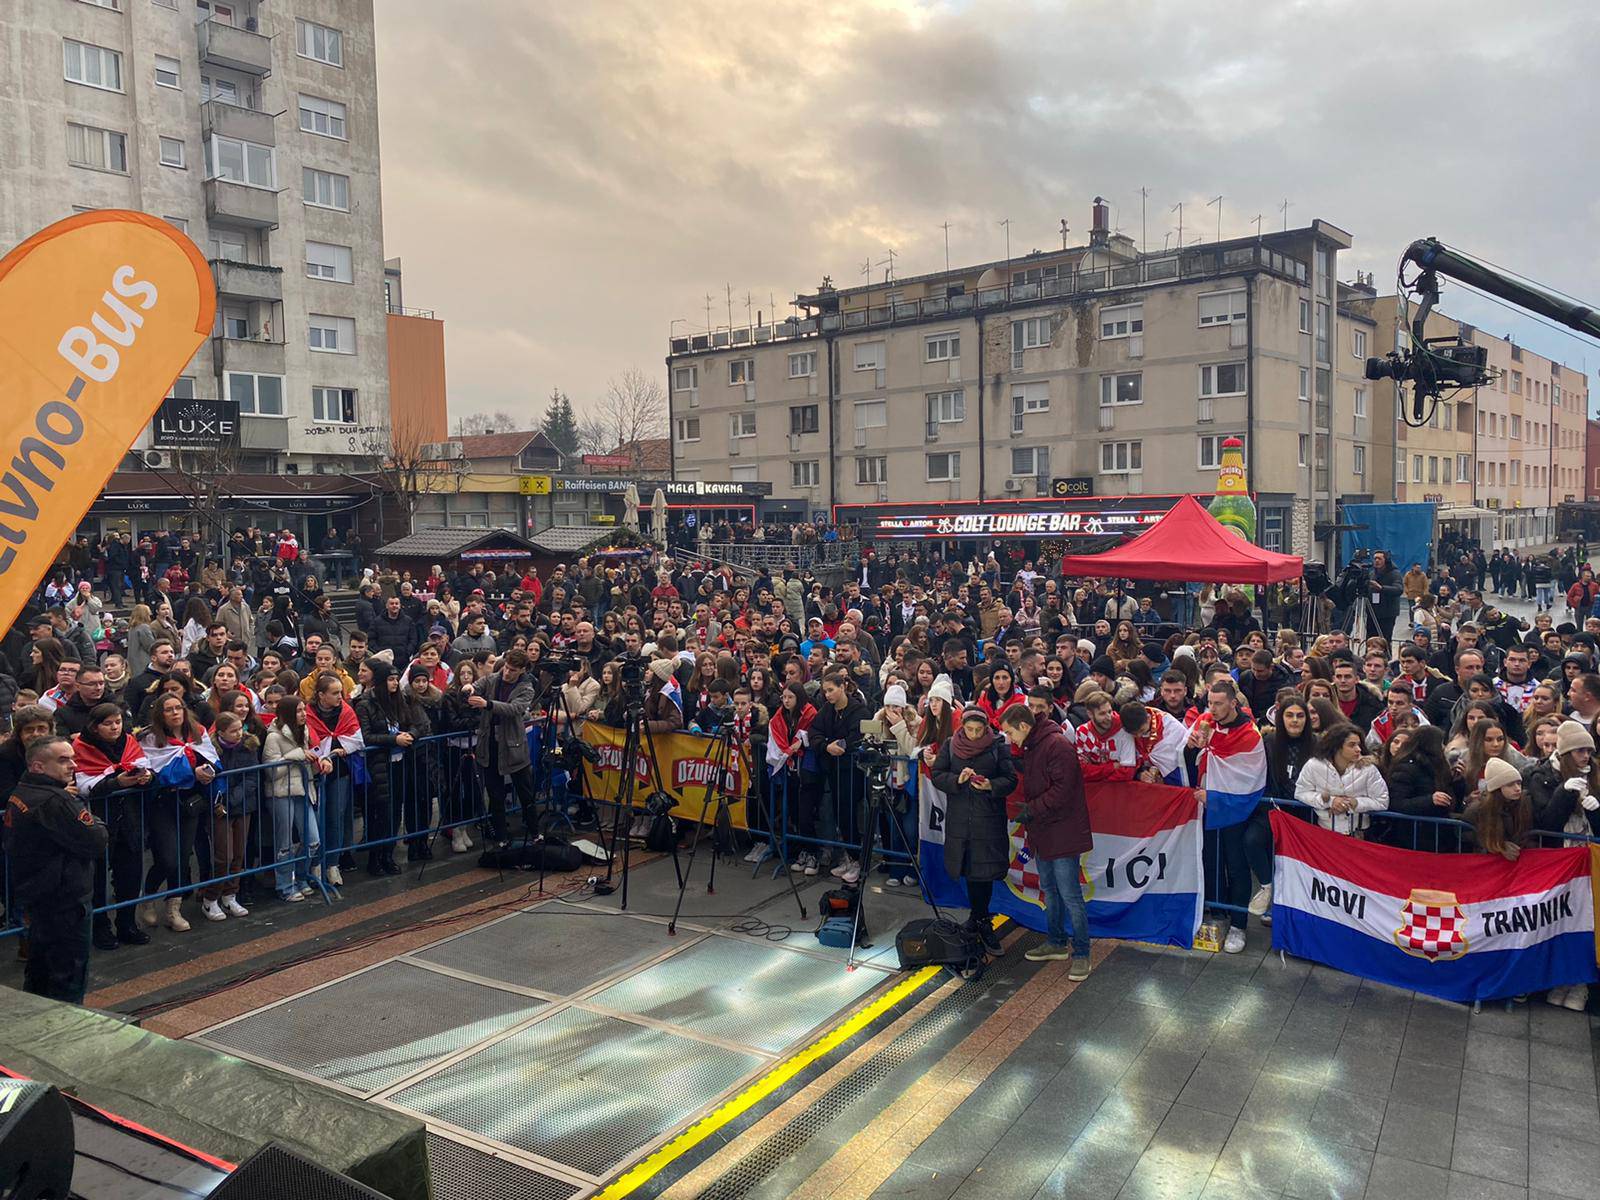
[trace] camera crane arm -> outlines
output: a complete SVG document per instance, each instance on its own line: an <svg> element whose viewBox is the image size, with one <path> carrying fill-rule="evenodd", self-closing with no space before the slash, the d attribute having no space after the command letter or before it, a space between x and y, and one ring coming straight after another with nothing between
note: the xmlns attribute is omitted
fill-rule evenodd
<svg viewBox="0 0 1600 1200"><path fill-rule="evenodd" d="M1370 380L1389 378L1414 384L1412 424L1422 424L1428 417L1427 400L1438 400L1446 387L1455 390L1484 386L1492 380L1485 347L1471 345L1459 337L1430 339L1426 335L1426 320L1439 301L1439 276L1451 278L1586 335L1600 339L1600 316L1593 308L1501 271L1431 237L1410 243L1400 260L1401 288L1415 293L1421 300L1412 317L1410 332L1413 349L1367 359L1365 377ZM1403 277L1408 263L1419 269L1416 278L1408 284Z"/></svg>

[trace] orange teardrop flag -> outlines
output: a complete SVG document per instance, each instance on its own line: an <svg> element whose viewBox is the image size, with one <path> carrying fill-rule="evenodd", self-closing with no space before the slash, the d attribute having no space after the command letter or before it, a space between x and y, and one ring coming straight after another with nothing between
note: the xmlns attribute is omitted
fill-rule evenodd
<svg viewBox="0 0 1600 1200"><path fill-rule="evenodd" d="M216 297L208 264L195 244L166 221L138 212L107 210L76 215L42 230L0 260L0 560L0 631L13 621L122 458L212 328Z"/></svg>

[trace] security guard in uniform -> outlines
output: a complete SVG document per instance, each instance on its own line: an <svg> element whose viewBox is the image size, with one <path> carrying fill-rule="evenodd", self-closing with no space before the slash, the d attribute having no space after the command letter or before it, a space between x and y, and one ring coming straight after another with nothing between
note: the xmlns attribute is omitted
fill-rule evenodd
<svg viewBox="0 0 1600 1200"><path fill-rule="evenodd" d="M108 841L107 828L69 788L74 779L74 752L68 739L48 736L26 746L26 770L7 801L5 819L15 895L29 921L30 950L24 977L24 991L76 1004L83 1002L90 945L93 885L96 863L103 857Z"/></svg>

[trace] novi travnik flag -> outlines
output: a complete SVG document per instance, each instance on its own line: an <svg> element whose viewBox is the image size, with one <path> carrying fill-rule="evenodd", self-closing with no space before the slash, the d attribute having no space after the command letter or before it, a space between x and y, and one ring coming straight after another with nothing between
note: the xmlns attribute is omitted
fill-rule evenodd
<svg viewBox="0 0 1600 1200"><path fill-rule="evenodd" d="M1267 764L1265 749L1258 728L1243 714L1232 727L1218 727L1210 714L1201 717L1197 725L1209 724L1214 731L1208 744L1201 752L1197 764L1200 784L1206 789L1205 829L1219 829L1234 825L1248 819L1262 799L1265 791Z"/></svg>
<svg viewBox="0 0 1600 1200"><path fill-rule="evenodd" d="M1460 1002L1494 999L1597 980L1589 849L1524 849L1516 863L1491 854L1438 854L1393 848L1329 832L1276 810L1270 815L1275 845L1272 947L1370 979Z"/></svg>

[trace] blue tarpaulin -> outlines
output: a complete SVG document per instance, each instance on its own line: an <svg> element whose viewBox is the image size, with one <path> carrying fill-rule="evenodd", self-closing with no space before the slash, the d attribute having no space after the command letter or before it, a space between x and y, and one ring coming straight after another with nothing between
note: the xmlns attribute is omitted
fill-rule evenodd
<svg viewBox="0 0 1600 1200"><path fill-rule="evenodd" d="M1340 563L1347 563L1358 550L1386 550L1402 574L1414 563L1427 567L1431 560L1435 513L1433 503L1350 503L1342 506L1342 523L1363 527L1342 533L1340 540Z"/></svg>

